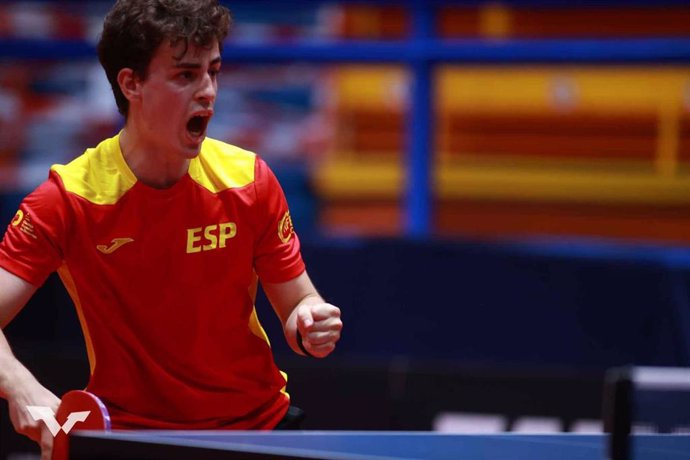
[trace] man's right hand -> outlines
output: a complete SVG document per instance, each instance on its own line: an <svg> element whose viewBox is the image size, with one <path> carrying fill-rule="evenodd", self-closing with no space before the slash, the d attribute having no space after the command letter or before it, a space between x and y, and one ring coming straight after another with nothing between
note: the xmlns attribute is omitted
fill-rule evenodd
<svg viewBox="0 0 690 460"><path fill-rule="evenodd" d="M50 460L52 452L53 438L45 423L41 420L35 421L27 409L27 406L41 406L50 408L55 414L60 403L60 399L54 394L39 383L26 369L22 368L18 371L17 379L6 390L10 418L14 428L17 432L28 437L39 444L41 449L41 460Z"/></svg>

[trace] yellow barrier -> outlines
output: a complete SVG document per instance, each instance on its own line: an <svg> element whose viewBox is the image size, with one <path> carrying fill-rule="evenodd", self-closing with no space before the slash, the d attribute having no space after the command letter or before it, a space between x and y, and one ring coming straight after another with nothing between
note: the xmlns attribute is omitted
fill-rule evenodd
<svg viewBox="0 0 690 460"><path fill-rule="evenodd" d="M690 204L690 177L685 174L683 149L690 151L684 140L690 143L690 132L684 132L682 117L686 117L690 103L690 67L661 67L481 66L443 67L437 74L437 153L435 177L437 196L441 198L578 202L585 203ZM335 150L316 172L316 188L326 198L395 198L402 192L404 177L401 160L402 149L386 149L386 145L397 146L404 141L404 123L387 123L386 140L372 112L382 117L401 117L405 110L407 82L405 72L395 67L348 66L333 74L332 85L337 119L356 119L358 112L372 120L354 130L369 130L358 142L352 127L340 126ZM492 133L489 129L469 132L471 124L483 119L491 126L509 131ZM398 124L401 128L397 138L390 130ZM541 127L531 125L529 120L539 120ZM461 150L469 146L475 145L478 151ZM381 142L370 142L371 136L379 136ZM367 151L367 142L374 146Z"/></svg>

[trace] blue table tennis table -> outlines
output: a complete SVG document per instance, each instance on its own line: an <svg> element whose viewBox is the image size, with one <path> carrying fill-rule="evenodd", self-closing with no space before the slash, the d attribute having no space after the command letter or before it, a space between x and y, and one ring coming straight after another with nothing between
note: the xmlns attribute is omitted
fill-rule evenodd
<svg viewBox="0 0 690 460"><path fill-rule="evenodd" d="M401 460L417 459L438 460L489 459L523 459L594 460L605 459L607 454L607 439L606 435L558 434L541 435L529 434L496 434L468 435L425 432L287 432L170 431L104 432L82 431L74 433L70 441L70 458L75 460L92 459L116 460L129 459L262 459ZM632 439L632 460L690 460L690 435L634 435Z"/></svg>

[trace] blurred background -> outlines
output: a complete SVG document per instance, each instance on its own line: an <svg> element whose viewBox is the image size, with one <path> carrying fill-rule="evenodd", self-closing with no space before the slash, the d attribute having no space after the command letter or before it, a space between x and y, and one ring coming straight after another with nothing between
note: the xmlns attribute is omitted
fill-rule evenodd
<svg viewBox="0 0 690 460"><path fill-rule="evenodd" d="M234 14L235 26L225 45L219 97L209 135L259 153L276 172L285 190L310 274L324 296L343 310L345 329L341 345L331 358L320 362L297 357L285 346L279 323L263 298L258 308L280 366L291 376L288 387L295 403L308 411L307 428L472 431L601 431L602 378L606 369L621 365L688 366L690 360L690 3L678 1L290 1L224 1ZM111 1L0 1L0 225L5 229L23 197L46 178L50 164L66 163L123 126L93 48ZM5 331L19 358L56 394L85 386L89 371L81 333L72 304L57 278L53 276ZM12 430L3 400L0 409L0 457L17 460L36 449Z"/></svg>

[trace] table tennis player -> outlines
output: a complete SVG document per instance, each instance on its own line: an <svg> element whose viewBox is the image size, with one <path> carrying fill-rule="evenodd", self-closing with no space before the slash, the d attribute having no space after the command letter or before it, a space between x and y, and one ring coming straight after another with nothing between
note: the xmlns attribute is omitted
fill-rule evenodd
<svg viewBox="0 0 690 460"><path fill-rule="evenodd" d="M283 326L286 339L296 353L321 358L333 352L342 327L339 308L323 301L307 275L282 189L266 163L255 154L205 136L215 109L222 43L232 22L228 11L215 0L118 0L106 16L97 52L125 121L123 129L66 165L53 165L45 182L23 200L0 245L0 326L5 327L52 272L57 271L76 307L84 335L91 371L87 389L105 403L114 429L271 429L290 426L292 421L285 375L276 367L268 340L253 307L259 280ZM0 391L7 400L14 429L41 443L43 458L49 458L52 440L43 423L31 418L26 406L45 406L56 410L60 400L31 374L13 355L4 335L0 332Z"/></svg>

